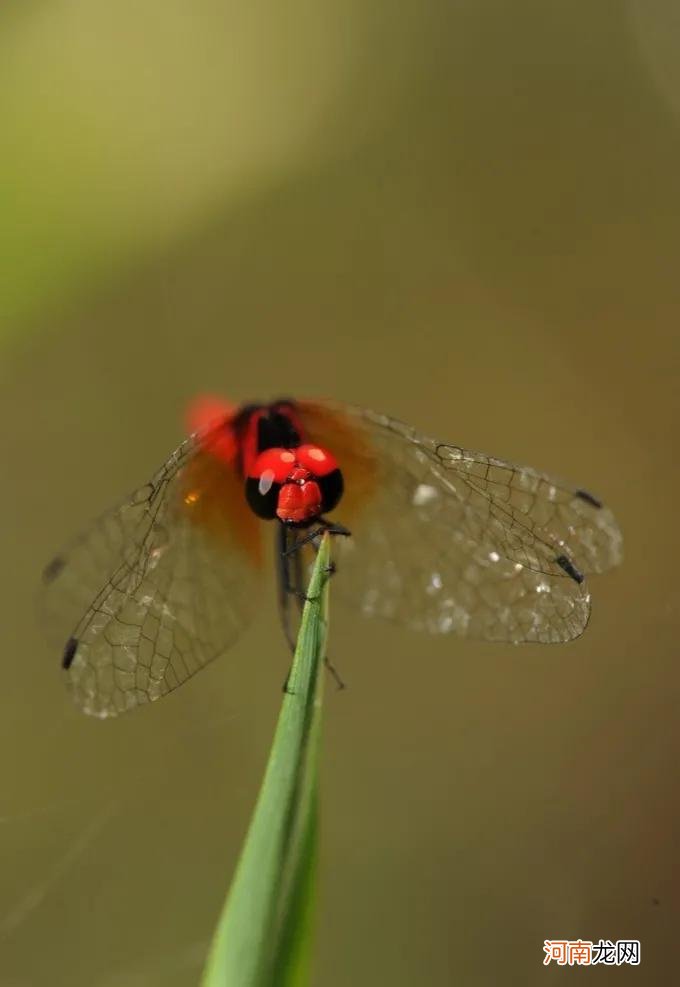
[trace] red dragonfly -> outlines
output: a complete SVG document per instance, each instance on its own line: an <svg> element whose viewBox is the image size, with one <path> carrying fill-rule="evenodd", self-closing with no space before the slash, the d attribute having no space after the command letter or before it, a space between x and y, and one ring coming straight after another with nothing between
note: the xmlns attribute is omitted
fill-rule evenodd
<svg viewBox="0 0 680 987"><path fill-rule="evenodd" d="M164 696L232 645L247 622L257 598L255 579L263 564L262 522L275 523L280 606L287 635L292 641L291 608L304 597L304 556L325 529L335 535L339 573L333 591L366 616L381 616L418 630L510 642L563 642L581 635L588 621L591 601L583 576L605 570L622 560L622 536L613 515L594 495L533 470L431 439L395 419L360 408L333 403L289 400L233 406L214 398L202 398L190 408L191 434L150 479L53 559L44 570L45 601L63 651L62 661L76 702L87 713L104 718ZM339 507L352 532L325 517Z"/></svg>

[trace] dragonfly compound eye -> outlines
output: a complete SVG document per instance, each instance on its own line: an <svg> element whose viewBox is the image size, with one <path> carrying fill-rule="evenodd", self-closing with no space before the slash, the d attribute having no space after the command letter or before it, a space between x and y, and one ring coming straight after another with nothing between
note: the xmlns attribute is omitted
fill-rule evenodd
<svg viewBox="0 0 680 987"><path fill-rule="evenodd" d="M320 512L325 513L335 508L341 499L344 487L342 474L338 466L337 460L325 449L319 446L311 444L305 444L298 447L295 451L297 462L312 474L319 487L321 494L321 508Z"/></svg>
<svg viewBox="0 0 680 987"><path fill-rule="evenodd" d="M270 480L270 474L265 473L259 478L250 477L246 478L245 492L247 503L257 516L264 520L273 520L277 515L277 507L281 485Z"/></svg>
<svg viewBox="0 0 680 987"><path fill-rule="evenodd" d="M293 449L273 448L263 451L256 459L246 480L246 498L249 505L257 516L266 520L277 518L287 524L307 524L337 506L343 491L343 480L335 459L325 450L317 446L306 444Z"/></svg>
<svg viewBox="0 0 680 987"><path fill-rule="evenodd" d="M296 465L296 456L290 449L270 448L261 453L257 458L246 481L245 491L247 502L256 515L262 519L269 520L276 518L280 492L283 485Z"/></svg>

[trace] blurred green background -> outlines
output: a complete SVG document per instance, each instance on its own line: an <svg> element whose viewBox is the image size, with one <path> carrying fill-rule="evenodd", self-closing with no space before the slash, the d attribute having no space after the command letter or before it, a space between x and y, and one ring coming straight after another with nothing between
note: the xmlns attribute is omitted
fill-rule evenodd
<svg viewBox="0 0 680 987"><path fill-rule="evenodd" d="M679 861L678 493L680 169L680 18L673 0L386 2L273 2L32 0L0 12L0 401L2 457L2 688L0 692L0 981L1 987L194 985L251 810L272 733L287 661L270 584L263 586L265 614L232 651L164 702L114 722L92 722L71 708L58 667L35 622L34 596L42 565L72 532L151 473L180 438L182 406L195 392L211 390L239 400L292 394L329 396L385 410L445 439L553 471L599 493L615 508L625 533L625 565L592 585L595 611L585 637L567 646L518 648L422 637L334 612L331 651L350 688L327 696L323 774L323 833L315 985L534 985L571 975L603 983L667 984L676 967ZM640 938L643 966L560 975L542 966L544 938Z"/></svg>

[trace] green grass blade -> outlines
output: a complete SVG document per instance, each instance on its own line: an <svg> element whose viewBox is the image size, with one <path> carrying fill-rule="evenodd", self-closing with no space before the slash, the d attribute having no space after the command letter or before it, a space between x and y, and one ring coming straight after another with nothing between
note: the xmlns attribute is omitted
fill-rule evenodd
<svg viewBox="0 0 680 987"><path fill-rule="evenodd" d="M319 707L313 715L308 748L308 767L309 783L306 787L304 800L301 806L297 856L298 861L282 912L282 921L275 966L279 976L276 983L284 987L304 987L309 983L310 977L312 930L316 885L316 869L318 845L318 813L317 758L319 747L318 735L320 726Z"/></svg>
<svg viewBox="0 0 680 987"><path fill-rule="evenodd" d="M321 694L323 679L319 669L325 653L328 607L327 570L331 553L328 534L322 540L309 585L289 681L289 691L285 694L262 786L204 972L202 987L301 987L308 982L310 933L313 910L317 848L317 753L320 740Z"/></svg>

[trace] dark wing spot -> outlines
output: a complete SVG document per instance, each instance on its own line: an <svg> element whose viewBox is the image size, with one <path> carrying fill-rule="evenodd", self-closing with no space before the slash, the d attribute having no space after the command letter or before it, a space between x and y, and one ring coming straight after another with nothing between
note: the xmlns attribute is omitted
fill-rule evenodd
<svg viewBox="0 0 680 987"><path fill-rule="evenodd" d="M62 667L67 670L70 668L72 662L78 647L78 641L76 638L70 637L65 646L62 659Z"/></svg>
<svg viewBox="0 0 680 987"><path fill-rule="evenodd" d="M54 580L59 574L65 566L65 559L61 556L55 556L45 567L42 574L43 582L48 583Z"/></svg>
<svg viewBox="0 0 680 987"><path fill-rule="evenodd" d="M578 570L570 559L565 555L559 555L555 560L558 565L572 578L579 584L583 582L584 578L583 574Z"/></svg>
<svg viewBox="0 0 680 987"><path fill-rule="evenodd" d="M584 490L578 490L575 492L575 496L580 498L592 506L598 509L602 508L603 505L601 501L591 494Z"/></svg>

